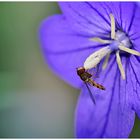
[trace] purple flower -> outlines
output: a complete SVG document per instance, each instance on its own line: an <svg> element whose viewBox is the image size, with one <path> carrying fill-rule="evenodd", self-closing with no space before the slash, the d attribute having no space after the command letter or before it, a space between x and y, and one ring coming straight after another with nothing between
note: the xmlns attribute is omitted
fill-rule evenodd
<svg viewBox="0 0 140 140"><path fill-rule="evenodd" d="M55 15L44 20L41 25L39 33L42 52L45 60L50 67L55 73L55 74L74 87L82 89L79 97L75 114L75 133L76 137L86 138L91 137L111 137L115 138L120 137L128 137L134 125L135 111L140 118L140 52L140 7L134 2L63 2L59 4L63 14L59 15ZM96 101L96 105L94 105L89 95L87 88L82 80L78 76L75 69L83 65L86 70L92 70L96 67L99 67L99 78L94 79L96 82L102 84L106 89L104 91L92 86L89 87Z"/></svg>

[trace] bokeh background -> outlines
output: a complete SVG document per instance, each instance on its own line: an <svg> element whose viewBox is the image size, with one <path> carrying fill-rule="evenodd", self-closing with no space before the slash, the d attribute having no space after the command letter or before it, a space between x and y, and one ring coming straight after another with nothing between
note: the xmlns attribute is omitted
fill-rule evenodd
<svg viewBox="0 0 140 140"><path fill-rule="evenodd" d="M70 138L74 137L74 112L79 91L71 87L62 81L53 74L44 63L40 50L38 38L38 29L41 21L45 18L52 15L60 12L59 8L56 2L0 2L0 138ZM136 118L135 126L130 137L136 138L140 137L140 121Z"/></svg>

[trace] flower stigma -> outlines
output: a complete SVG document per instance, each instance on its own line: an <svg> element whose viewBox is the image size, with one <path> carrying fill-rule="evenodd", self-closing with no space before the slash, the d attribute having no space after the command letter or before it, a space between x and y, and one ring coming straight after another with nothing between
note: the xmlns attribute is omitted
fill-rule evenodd
<svg viewBox="0 0 140 140"><path fill-rule="evenodd" d="M92 41L98 42L102 44L108 44L108 45L100 49L89 55L86 59L84 63L84 68L87 70L96 67L105 56L104 64L103 62L102 69L104 70L107 66L109 59L111 53L114 52L116 53L116 60L122 79L124 80L126 76L125 77L125 72L121 61L120 52L126 52L135 55L140 56L140 52L136 51L137 50L130 49L132 45L128 37L124 32L120 30L116 30L115 25L115 19L113 15L114 14L110 14L111 30L111 39L109 40L105 40L101 38L98 37L90 38L91 42Z"/></svg>

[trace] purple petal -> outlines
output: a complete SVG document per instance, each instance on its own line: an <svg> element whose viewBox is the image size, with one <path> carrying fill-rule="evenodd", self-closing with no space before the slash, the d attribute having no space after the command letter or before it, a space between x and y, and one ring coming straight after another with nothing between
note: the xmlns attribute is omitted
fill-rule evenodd
<svg viewBox="0 0 140 140"><path fill-rule="evenodd" d="M139 27L140 19L140 8L138 5L135 7L134 16L131 26L131 29L128 34L133 46L133 48L134 48L139 51L140 51L140 25Z"/></svg>
<svg viewBox="0 0 140 140"><path fill-rule="evenodd" d="M109 29L110 31L110 26L108 17L105 17L108 19L103 20L105 19L101 18L105 16L101 15L103 16L98 15L101 13L96 9L94 10L88 3L84 2L61 2L60 5L61 10L62 8L63 13L66 17L69 22L72 26L74 30L81 34L81 33L83 34L96 35L96 36L100 34L108 33Z"/></svg>
<svg viewBox="0 0 140 140"><path fill-rule="evenodd" d="M131 79L133 90L133 95L134 101L133 99L134 109L139 117L140 119L140 59L136 58L138 57L132 56L130 60L130 66L129 70L131 75Z"/></svg>
<svg viewBox="0 0 140 140"><path fill-rule="evenodd" d="M133 127L135 115L134 111L132 109L132 102L133 98L132 97L133 89L131 85L130 74L129 76L129 71L126 71L127 75L127 80L121 80L119 71L117 66L114 62L114 58L112 58L112 61L106 70L100 74L100 78L98 82L105 86L106 90L104 91L91 87L91 90L94 96L96 101L96 105L94 105L89 95L88 91L85 86L83 88L77 105L76 114L75 124L76 126L76 136L82 138L103 138L101 137L110 138L116 138L120 137L121 138L128 137ZM125 65L126 68L127 66L126 61L123 60Z"/></svg>
<svg viewBox="0 0 140 140"><path fill-rule="evenodd" d="M76 70L76 68L82 66L86 58L97 49L98 49L103 46L102 45L100 46L96 43L92 41L89 40L89 37L79 35L71 30L67 23L63 15L56 15L44 20L41 25L39 32L40 39L42 51L45 60L49 65L52 70L59 76L68 83L75 87L80 87L81 85L81 81L77 75Z"/></svg>
<svg viewBox="0 0 140 140"><path fill-rule="evenodd" d="M109 15L112 13L114 15L117 28L126 32L126 33L130 30L135 12L135 7L136 7L135 3L131 2L75 2L61 2L60 4L61 10L62 8L63 13L69 21L69 22L73 27L75 30L81 33L86 33L94 35L100 35L100 33L106 33L110 32L110 19Z"/></svg>

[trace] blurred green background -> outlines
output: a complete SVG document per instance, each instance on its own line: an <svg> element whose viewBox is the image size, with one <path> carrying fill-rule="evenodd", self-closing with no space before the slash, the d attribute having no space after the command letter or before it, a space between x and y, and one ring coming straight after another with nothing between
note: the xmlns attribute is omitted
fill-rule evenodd
<svg viewBox="0 0 140 140"><path fill-rule="evenodd" d="M60 12L59 8L56 2L0 2L0 138L10 138L8 137L16 138L58 138L70 138L74 137L74 111L79 92L78 90L74 89L59 79L55 76L53 74L44 63L41 54L39 46L38 37L38 30L40 22L46 17ZM135 124L131 137L140 137L140 122L137 118Z"/></svg>

